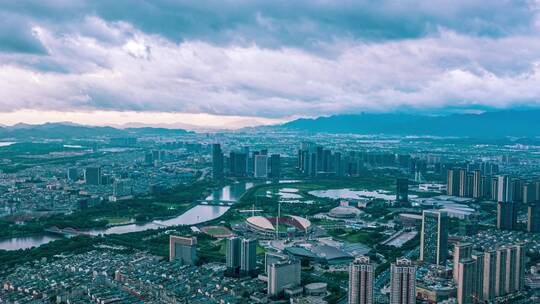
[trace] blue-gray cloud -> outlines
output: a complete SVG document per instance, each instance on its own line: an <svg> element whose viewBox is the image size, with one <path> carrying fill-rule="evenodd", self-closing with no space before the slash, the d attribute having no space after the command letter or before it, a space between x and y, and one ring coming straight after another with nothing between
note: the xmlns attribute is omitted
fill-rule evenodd
<svg viewBox="0 0 540 304"><path fill-rule="evenodd" d="M487 4L480 0L402 1L225 1L129 1L125 0L105 1L58 0L38 1L4 0L0 9L0 111L23 109L82 110L88 109L181 112L277 117L355 112L364 110L391 111L398 109L459 109L498 108L540 104L540 19L534 1L497 1Z"/></svg>

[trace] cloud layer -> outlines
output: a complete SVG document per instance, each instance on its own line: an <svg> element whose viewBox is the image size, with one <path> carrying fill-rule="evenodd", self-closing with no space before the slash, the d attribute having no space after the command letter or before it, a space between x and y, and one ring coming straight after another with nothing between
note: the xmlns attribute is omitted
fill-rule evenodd
<svg viewBox="0 0 540 304"><path fill-rule="evenodd" d="M497 1L488 5L483 1L415 1L349 1L336 3L332 1L215 1L206 2L160 1L7 1L0 9L0 112L24 110L79 111L130 111L203 113L277 118L371 111L507 108L540 105L540 21L537 2L532 1Z"/></svg>

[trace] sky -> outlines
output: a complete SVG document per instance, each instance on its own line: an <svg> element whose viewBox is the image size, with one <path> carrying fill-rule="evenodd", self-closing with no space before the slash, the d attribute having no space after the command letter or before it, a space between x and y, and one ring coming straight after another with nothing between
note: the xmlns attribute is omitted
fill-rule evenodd
<svg viewBox="0 0 540 304"><path fill-rule="evenodd" d="M540 0L441 0L357 1L299 0L244 1L102 0L2 0L0 7L0 124L39 123L50 121L70 121L94 125L120 125L128 123L236 128L253 125L278 123L300 117L367 112L393 112L436 113L509 109L540 106Z"/></svg>

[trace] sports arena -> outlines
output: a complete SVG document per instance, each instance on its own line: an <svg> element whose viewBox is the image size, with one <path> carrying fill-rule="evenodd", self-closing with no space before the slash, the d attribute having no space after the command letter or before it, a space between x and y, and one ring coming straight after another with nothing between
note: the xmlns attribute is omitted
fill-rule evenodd
<svg viewBox="0 0 540 304"><path fill-rule="evenodd" d="M246 219L247 228L259 234L266 235L276 235L276 228L280 236L288 236L303 235L307 233L311 230L311 223L308 219L297 216L292 216L275 217L253 216Z"/></svg>

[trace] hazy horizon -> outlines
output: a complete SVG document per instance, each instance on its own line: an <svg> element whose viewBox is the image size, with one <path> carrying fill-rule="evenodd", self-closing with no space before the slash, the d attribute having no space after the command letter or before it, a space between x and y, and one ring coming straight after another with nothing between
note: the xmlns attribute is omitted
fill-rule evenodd
<svg viewBox="0 0 540 304"><path fill-rule="evenodd" d="M441 1L434 3L413 0L402 2L384 1L374 4L369 1L348 1L335 3L330 1L213 1L202 3L183 1L138 1L127 3L123 1L15 1L7 0L0 9L0 121L5 124L69 121L92 125L120 125L128 123L185 125L204 128L235 128L280 123L297 118L366 112L385 113L400 111L427 113L470 112L540 106L540 6L538 1L516 1L485 4L485 1Z"/></svg>

